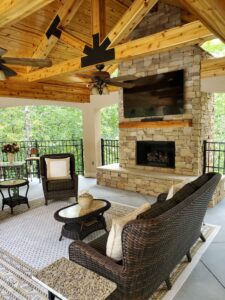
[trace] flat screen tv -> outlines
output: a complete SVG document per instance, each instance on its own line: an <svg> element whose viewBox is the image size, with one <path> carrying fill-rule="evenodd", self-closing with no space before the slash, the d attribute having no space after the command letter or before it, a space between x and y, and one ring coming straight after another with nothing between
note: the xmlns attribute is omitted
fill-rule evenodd
<svg viewBox="0 0 225 300"><path fill-rule="evenodd" d="M182 114L184 113L184 69L176 71L139 78L132 82L136 85L131 88L123 88L123 95L124 117L128 118L149 117L160 116Z"/></svg>

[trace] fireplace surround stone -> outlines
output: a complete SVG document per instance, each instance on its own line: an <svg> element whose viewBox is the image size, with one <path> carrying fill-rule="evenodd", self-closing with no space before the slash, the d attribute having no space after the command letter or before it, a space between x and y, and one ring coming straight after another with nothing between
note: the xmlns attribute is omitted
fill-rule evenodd
<svg viewBox="0 0 225 300"><path fill-rule="evenodd" d="M112 165L99 167L97 173L97 184L138 192L145 194L156 196L161 192L167 192L169 188L172 184L178 183L188 178L191 179L198 176L202 173L203 165L203 140L211 140L213 137L213 99L212 95L201 91L201 81L200 74L201 62L207 55L204 51L197 46L188 46L180 49L176 49L134 60L127 61L119 64L119 72L121 76L125 75L146 76L184 69L184 91L185 113L180 115L164 116L163 120L174 121L180 120L191 121L192 125L187 127L183 126L177 127L170 126L164 127L158 122L159 126L154 128L135 128L135 126L128 128L120 128L120 158L119 165ZM175 168L140 165L136 163L136 143L144 141L163 142L173 141L175 144ZM154 33L181 24L180 13L180 9L166 5L159 1L157 12L149 13L143 20L133 33L133 38L138 38L150 33ZM131 120L124 118L123 107L123 94L121 90L121 101L119 105L119 119L123 124ZM131 121L141 122L141 118L136 118ZM211 205L216 202L218 200L212 200Z"/></svg>

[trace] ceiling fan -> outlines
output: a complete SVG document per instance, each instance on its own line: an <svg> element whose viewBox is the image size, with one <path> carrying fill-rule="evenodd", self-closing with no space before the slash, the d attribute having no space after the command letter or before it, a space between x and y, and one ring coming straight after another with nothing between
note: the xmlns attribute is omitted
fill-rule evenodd
<svg viewBox="0 0 225 300"><path fill-rule="evenodd" d="M7 77L16 76L17 74L14 70L4 65L6 64L19 65L23 66L40 67L49 67L53 64L52 63L50 59L41 59L23 58L19 58L5 57L1 57L7 53L7 50L3 48L0 48L0 80L5 80Z"/></svg>
<svg viewBox="0 0 225 300"><path fill-rule="evenodd" d="M104 64L97 64L96 67L97 71L92 72L90 75L79 73L74 74L80 77L92 79L89 86L91 89L92 94L98 94L100 95L109 93L107 86L108 85L120 87L125 88L131 88L135 86L134 82L131 82L139 78L133 75L121 76L113 78L110 77L110 73L106 71L103 71L104 67L105 67Z"/></svg>

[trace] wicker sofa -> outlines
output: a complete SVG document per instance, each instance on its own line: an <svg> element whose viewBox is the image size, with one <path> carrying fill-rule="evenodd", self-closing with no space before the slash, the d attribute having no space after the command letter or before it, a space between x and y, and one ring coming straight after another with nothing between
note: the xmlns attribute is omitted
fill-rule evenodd
<svg viewBox="0 0 225 300"><path fill-rule="evenodd" d="M122 234L122 240L123 258L121 262L117 263L105 255L107 234L102 236L89 244L79 241L73 242L69 248L69 255L70 259L88 268L113 281L117 284L117 288L115 292L110 295L109 299L125 299L129 300L148 299L164 280L169 288L171 287L169 279L170 273L186 254L189 262L191 260L190 253L190 249L199 237L204 238L201 233L202 222L206 212L207 206L221 177L221 174L209 173L201 176L196 180L186 185L170 199L161 203L157 202L146 212L140 215L138 220L130 221L124 228Z"/></svg>

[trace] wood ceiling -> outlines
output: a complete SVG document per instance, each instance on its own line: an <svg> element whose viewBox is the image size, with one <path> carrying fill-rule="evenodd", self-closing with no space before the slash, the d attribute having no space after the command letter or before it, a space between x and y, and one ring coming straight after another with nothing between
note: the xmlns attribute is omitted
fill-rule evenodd
<svg viewBox="0 0 225 300"><path fill-rule="evenodd" d="M196 44L205 40L211 39L218 35L225 42L225 5L223 0L189 0L185 1L173 0L160 0L167 4L176 6L181 8L184 25L175 28L133 41L129 41L129 35L159 0L32 0L1 0L0 9L0 47L8 50L7 57L50 58L53 63L52 67L38 70L30 67L11 66L19 75L0 83L0 96L18 97L61 100L79 102L88 102L90 93L86 85L87 81L75 75L76 72L89 72L94 69L94 65L81 68L81 59L85 45L92 47L92 35L98 33L102 42L107 36L110 41L110 47L115 49L115 58L106 63L108 70L115 70L116 64L124 60L147 55L173 48ZM60 16L60 21L57 27L61 32L60 39L53 35L47 38L46 33L56 16ZM216 68L220 68L219 61ZM224 60L220 63L224 66ZM83 84L77 83L83 81Z"/></svg>

